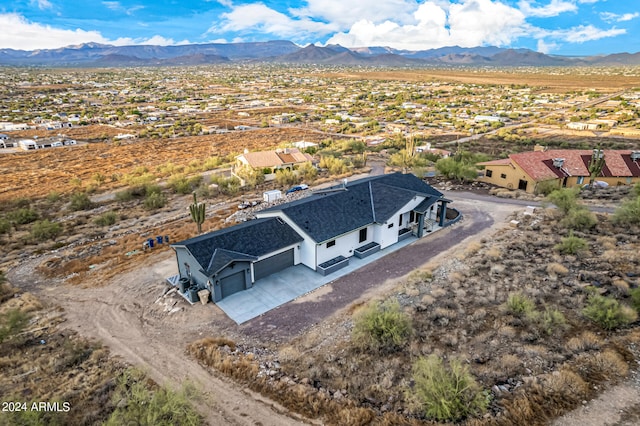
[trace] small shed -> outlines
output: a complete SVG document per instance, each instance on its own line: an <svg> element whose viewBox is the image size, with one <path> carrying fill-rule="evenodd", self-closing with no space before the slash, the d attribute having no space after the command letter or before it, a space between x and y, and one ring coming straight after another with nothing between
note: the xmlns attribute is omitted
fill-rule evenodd
<svg viewBox="0 0 640 426"><path fill-rule="evenodd" d="M263 192L263 201L266 202L272 202L274 201L282 198L282 192L279 190L272 190L268 191Z"/></svg>

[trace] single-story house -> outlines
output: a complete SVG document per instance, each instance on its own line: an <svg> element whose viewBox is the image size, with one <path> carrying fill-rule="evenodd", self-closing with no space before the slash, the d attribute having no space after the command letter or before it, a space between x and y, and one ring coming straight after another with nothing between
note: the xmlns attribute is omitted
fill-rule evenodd
<svg viewBox="0 0 640 426"><path fill-rule="evenodd" d="M477 165L485 167L484 176L478 179L484 182L511 189L519 189L531 193L535 193L538 183L548 181L556 181L559 187L569 187L587 185L590 179L589 164L594 154L593 150L545 150L538 147L535 151L509 155L506 159L484 162ZM630 185L640 181L640 151L620 150L603 150L605 165L597 180L606 182L610 185Z"/></svg>
<svg viewBox="0 0 640 426"><path fill-rule="evenodd" d="M251 287L258 280L288 267L301 264L323 275L331 272L341 265L346 266L351 256L362 257L390 246L411 235L421 237L438 226L445 226L448 200L441 193L412 174L396 173L362 179L317 191L305 198L266 209L256 213L257 219L170 245L176 252L180 278L189 279L195 287L209 289L214 302L234 293Z"/></svg>
<svg viewBox="0 0 640 426"><path fill-rule="evenodd" d="M293 166L313 161L313 158L308 154L302 152L296 148L285 148L270 151L246 152L236 157L236 167L241 167L248 166L255 169L265 169L263 168L278 169L293 168Z"/></svg>

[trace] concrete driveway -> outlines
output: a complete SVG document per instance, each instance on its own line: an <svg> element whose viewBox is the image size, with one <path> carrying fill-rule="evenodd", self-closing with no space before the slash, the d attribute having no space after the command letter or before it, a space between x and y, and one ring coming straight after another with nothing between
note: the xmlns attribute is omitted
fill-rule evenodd
<svg viewBox="0 0 640 426"><path fill-rule="evenodd" d="M301 264L283 270L255 282L253 287L245 291L241 291L216 302L217 306L239 325L259 316L279 306L296 299L324 285L329 283L404 247L416 241L417 237L411 237L377 252L363 259L351 256L349 265L331 274L324 276Z"/></svg>

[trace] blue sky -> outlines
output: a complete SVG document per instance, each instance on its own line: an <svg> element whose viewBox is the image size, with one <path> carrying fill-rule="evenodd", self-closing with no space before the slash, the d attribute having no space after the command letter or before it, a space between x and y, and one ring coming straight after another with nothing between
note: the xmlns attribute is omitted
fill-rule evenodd
<svg viewBox="0 0 640 426"><path fill-rule="evenodd" d="M402 49L421 50L456 45L466 47L483 46L522 47L546 53L568 55L589 55L640 51L640 3L636 0L297 0L124 0L117 1L79 0L14 0L0 6L0 47L29 50L60 47L90 42L120 45L145 44L169 45L191 43L290 40L302 46L309 44L340 44L347 47L386 46Z"/></svg>

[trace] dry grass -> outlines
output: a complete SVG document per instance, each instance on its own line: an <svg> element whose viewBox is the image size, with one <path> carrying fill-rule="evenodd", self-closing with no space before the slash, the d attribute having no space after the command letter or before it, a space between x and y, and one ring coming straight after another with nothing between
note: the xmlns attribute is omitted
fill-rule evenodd
<svg viewBox="0 0 640 426"><path fill-rule="evenodd" d="M559 263L549 263L547 267L547 273L556 275L561 276L565 276L569 273L569 269L567 268L563 265Z"/></svg>
<svg viewBox="0 0 640 426"><path fill-rule="evenodd" d="M578 336L573 337L568 340L566 344L566 349L575 354L591 350L596 350L600 348L604 343L603 339L598 336L594 333L590 331L584 331Z"/></svg>

